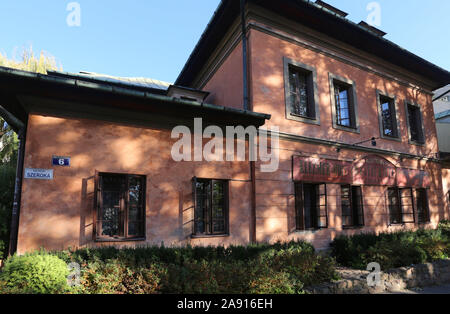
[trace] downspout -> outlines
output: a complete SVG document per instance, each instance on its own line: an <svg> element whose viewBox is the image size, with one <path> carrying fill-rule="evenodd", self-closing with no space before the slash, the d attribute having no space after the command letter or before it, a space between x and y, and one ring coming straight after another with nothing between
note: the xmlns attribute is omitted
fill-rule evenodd
<svg viewBox="0 0 450 314"><path fill-rule="evenodd" d="M14 197L11 221L10 240L8 254L9 257L17 252L18 237L19 221L20 212L22 184L23 176L24 156L25 148L26 130L26 126L25 126L19 130L18 135L19 143L18 154L18 158L16 170L16 176L14 193Z"/></svg>
<svg viewBox="0 0 450 314"><path fill-rule="evenodd" d="M241 22L242 39L243 61L243 110L249 110L249 103L248 68L248 42L246 34L246 29L245 8L246 0L240 0ZM250 161L251 190L251 202L250 223L249 238L251 243L256 243L256 165L255 161Z"/></svg>
<svg viewBox="0 0 450 314"><path fill-rule="evenodd" d="M18 158L16 168L16 175L14 192L14 196L11 220L10 241L8 251L9 256L13 255L17 251L18 233L19 219L21 199L22 181L23 174L24 156L25 147L26 129L26 124L19 120L2 106L0 104L0 113L8 124L18 133L19 144L18 153Z"/></svg>
<svg viewBox="0 0 450 314"><path fill-rule="evenodd" d="M246 0L241 0L240 3L241 16L242 38L243 60L243 92L244 100L243 109L245 110L249 110L249 103L248 80L248 59L247 46L246 27L245 12L245 8Z"/></svg>

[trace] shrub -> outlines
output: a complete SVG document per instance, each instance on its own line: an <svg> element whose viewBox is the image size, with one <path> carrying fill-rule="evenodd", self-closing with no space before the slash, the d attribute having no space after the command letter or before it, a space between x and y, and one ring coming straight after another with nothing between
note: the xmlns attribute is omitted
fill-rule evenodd
<svg viewBox="0 0 450 314"><path fill-rule="evenodd" d="M64 261L53 255L43 252L36 253L22 256L14 256L6 261L3 269L0 275L0 280L6 290L5 292L42 294L59 293L64 292L67 288L67 282L68 270L67 265Z"/></svg>
<svg viewBox="0 0 450 314"><path fill-rule="evenodd" d="M448 258L450 251L450 244L449 237L441 227L437 230L430 230L406 231L391 233L382 233L378 235L372 234L364 234L349 236L341 236L335 239L331 245L332 249L332 254L341 265L358 269L365 269L369 263L376 262L386 269L433 261L440 259Z"/></svg>

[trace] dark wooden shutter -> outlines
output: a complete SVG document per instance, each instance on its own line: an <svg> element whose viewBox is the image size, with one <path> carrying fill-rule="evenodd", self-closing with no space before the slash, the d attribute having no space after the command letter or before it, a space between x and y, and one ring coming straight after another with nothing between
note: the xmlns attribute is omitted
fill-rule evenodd
<svg viewBox="0 0 450 314"><path fill-rule="evenodd" d="M295 211L296 229L299 230L303 230L305 229L304 218L304 212L303 191L303 183L295 183L294 190L295 188Z"/></svg>
<svg viewBox="0 0 450 314"><path fill-rule="evenodd" d="M326 184L319 184L317 187L317 200L316 198L317 204L317 228L322 229L328 228L328 223L327 202L327 188Z"/></svg>

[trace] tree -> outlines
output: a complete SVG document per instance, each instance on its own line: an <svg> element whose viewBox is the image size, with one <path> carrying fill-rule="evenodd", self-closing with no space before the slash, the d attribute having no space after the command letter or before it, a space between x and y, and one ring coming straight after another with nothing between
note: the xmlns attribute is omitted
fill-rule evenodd
<svg viewBox="0 0 450 314"><path fill-rule="evenodd" d="M17 161L17 154L19 141L17 135L1 116L0 119L0 260L8 248L10 223L14 189L15 177L15 169ZM43 51L40 54L38 58L35 56L31 47L27 49L23 49L20 60L10 59L7 56L0 53L0 66L12 68L36 73L47 74L47 70L62 70L61 66L58 68L56 60L53 56Z"/></svg>

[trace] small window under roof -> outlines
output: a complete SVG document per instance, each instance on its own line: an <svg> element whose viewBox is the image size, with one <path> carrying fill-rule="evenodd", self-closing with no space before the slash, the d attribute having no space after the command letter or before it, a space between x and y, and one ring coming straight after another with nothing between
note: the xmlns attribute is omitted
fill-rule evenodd
<svg viewBox="0 0 450 314"><path fill-rule="evenodd" d="M203 103L209 94L209 92L198 90L180 86L174 85L170 85L167 92L167 96L170 97L177 98L182 100L193 101L201 103Z"/></svg>
<svg viewBox="0 0 450 314"><path fill-rule="evenodd" d="M331 11L340 16L346 18L344 17L348 16L348 13L345 12L323 1L319 0L317 0L316 3L317 4Z"/></svg>

